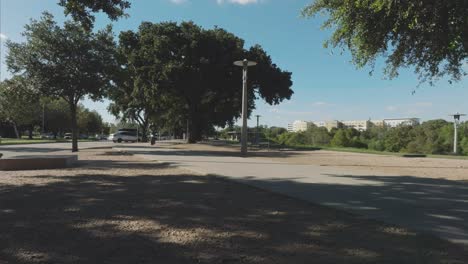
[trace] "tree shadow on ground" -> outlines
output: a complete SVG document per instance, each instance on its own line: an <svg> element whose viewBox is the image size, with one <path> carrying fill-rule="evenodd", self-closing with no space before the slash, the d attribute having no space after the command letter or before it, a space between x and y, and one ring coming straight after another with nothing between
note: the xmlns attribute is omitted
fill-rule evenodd
<svg viewBox="0 0 468 264"><path fill-rule="evenodd" d="M461 263L468 258L467 251L461 247L431 236L415 234L404 229L357 217L351 214L325 207L319 206L211 176L197 176L182 174L152 176L156 171L165 169L156 167L145 172L137 171L131 176L100 175L76 171L67 171L57 177L46 173L38 176L22 176L22 184L0 185L0 263L15 263L312 263ZM138 169L138 162L133 162L131 166Z"/></svg>
<svg viewBox="0 0 468 264"><path fill-rule="evenodd" d="M368 217L402 225L418 230L422 230L448 239L468 245L468 182L408 176L382 176L326 174L331 178L330 182L336 182L332 178L340 178L341 184L313 183L301 182L291 178L271 179L258 179L254 177L245 177L238 180L247 184L274 191L302 199L338 208L344 208Z"/></svg>

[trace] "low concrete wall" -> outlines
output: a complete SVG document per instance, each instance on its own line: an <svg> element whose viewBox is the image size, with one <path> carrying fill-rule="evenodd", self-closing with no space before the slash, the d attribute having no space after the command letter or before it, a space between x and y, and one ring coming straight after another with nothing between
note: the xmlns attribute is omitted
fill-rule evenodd
<svg viewBox="0 0 468 264"><path fill-rule="evenodd" d="M50 155L48 156L20 156L3 159L0 159L0 170L26 170L49 169L66 168L74 165L77 163L78 159L77 155L68 155L64 156L54 155Z"/></svg>

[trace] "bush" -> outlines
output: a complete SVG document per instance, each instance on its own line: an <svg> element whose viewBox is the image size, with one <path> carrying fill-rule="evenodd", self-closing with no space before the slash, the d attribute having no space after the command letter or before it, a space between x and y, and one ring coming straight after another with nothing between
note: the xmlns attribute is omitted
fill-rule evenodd
<svg viewBox="0 0 468 264"><path fill-rule="evenodd" d="M410 153L419 154L424 152L421 148L420 144L419 144L415 141L411 141L413 142L408 143L407 147L403 150L403 152Z"/></svg>
<svg viewBox="0 0 468 264"><path fill-rule="evenodd" d="M331 142L331 145L335 147L349 147L351 142L347 136L345 131L340 129L335 134Z"/></svg>
<svg viewBox="0 0 468 264"><path fill-rule="evenodd" d="M374 139L370 141L368 145L368 149L379 151L383 151L385 150L385 146L383 140L378 140Z"/></svg>
<svg viewBox="0 0 468 264"><path fill-rule="evenodd" d="M462 154L467 155L468 155L468 137L464 137L460 143L461 151Z"/></svg>

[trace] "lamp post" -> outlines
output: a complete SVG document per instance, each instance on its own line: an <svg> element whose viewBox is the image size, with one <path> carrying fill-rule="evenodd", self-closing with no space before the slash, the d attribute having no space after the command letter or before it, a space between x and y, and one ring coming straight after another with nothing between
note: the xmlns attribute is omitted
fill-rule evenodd
<svg viewBox="0 0 468 264"><path fill-rule="evenodd" d="M466 116L465 114L461 114L457 112L456 114L450 115L451 116L454 118L454 142L453 151L455 155L458 153L458 148L457 150L458 142L458 125L461 116Z"/></svg>
<svg viewBox="0 0 468 264"><path fill-rule="evenodd" d="M233 65L241 67L243 68L243 79L242 102L242 119L241 142L241 155L244 156L247 154L247 139L248 135L247 126L248 104L247 78L247 73L248 67L254 66L258 63L251 61L247 61L249 60L245 59L241 61L235 61Z"/></svg>
<svg viewBox="0 0 468 264"><path fill-rule="evenodd" d="M256 115L257 120L256 131L256 143L258 146L259 142L259 118L261 117L260 115Z"/></svg>

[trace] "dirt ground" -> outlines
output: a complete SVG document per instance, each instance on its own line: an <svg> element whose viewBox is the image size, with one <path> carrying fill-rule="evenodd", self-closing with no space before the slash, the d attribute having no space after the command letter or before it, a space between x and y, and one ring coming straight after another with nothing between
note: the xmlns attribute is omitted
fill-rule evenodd
<svg viewBox="0 0 468 264"><path fill-rule="evenodd" d="M384 174L388 176L407 176L433 178L452 180L468 180L468 159L434 158L406 158L398 156L356 153L319 150L314 151L276 150L262 150L250 149L250 155L294 164L312 165L338 167L343 167L351 172L373 171ZM175 148L194 150L237 152L239 148L226 146L217 146L210 144L194 144L190 145L180 144Z"/></svg>
<svg viewBox="0 0 468 264"><path fill-rule="evenodd" d="M0 172L0 263L244 263L463 263L468 263L468 249L428 235L419 234L402 228L360 218L351 214L289 198L212 176L201 176L165 164L140 160L136 157L106 150L80 151L80 167L71 169L32 171Z"/></svg>

